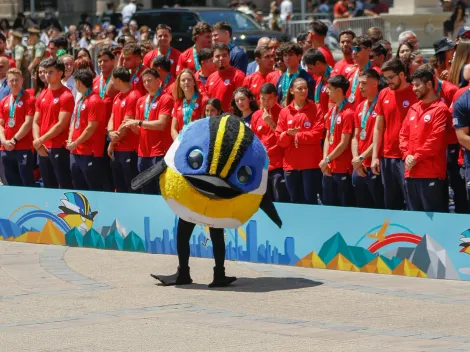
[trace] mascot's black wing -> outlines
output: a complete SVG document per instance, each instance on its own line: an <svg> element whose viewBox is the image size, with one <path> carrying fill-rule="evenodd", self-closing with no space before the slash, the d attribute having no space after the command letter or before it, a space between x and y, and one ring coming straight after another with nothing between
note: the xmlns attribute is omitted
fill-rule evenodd
<svg viewBox="0 0 470 352"><path fill-rule="evenodd" d="M144 171L134 178L131 182L131 187L133 190L137 190L149 183L153 178L157 177L163 172L166 170L167 166L164 159L163 159L148 169Z"/></svg>
<svg viewBox="0 0 470 352"><path fill-rule="evenodd" d="M282 220L281 220L272 200L270 195L266 192L263 197L260 205L260 209L264 211L271 220L280 228L282 227Z"/></svg>

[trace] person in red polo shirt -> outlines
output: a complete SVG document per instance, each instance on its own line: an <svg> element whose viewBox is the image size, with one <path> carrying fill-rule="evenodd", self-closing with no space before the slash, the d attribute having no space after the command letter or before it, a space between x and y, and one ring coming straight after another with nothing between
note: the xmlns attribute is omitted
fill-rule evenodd
<svg viewBox="0 0 470 352"><path fill-rule="evenodd" d="M447 147L446 128L449 112L447 107L438 97L435 90L433 74L426 68L418 68L412 76L413 89L419 101L410 108L402 127L399 138L400 146L405 163L405 178L407 193L407 201L409 210L415 211L438 212L448 212L446 190L446 151Z"/></svg>
<svg viewBox="0 0 470 352"><path fill-rule="evenodd" d="M144 58L143 62L146 67L151 67L153 60L160 55L164 56L170 60L171 66L170 72L172 76L176 76L176 69L181 52L171 46L172 36L171 29L172 28L165 24L159 24L156 28L156 38L158 42L158 46L153 50L147 53Z"/></svg>
<svg viewBox="0 0 470 352"><path fill-rule="evenodd" d="M195 77L199 84L199 89L206 94L206 86L207 80L210 75L215 72L217 68L213 60L213 50L208 48L204 48L199 51L198 56L200 64L200 69L195 73Z"/></svg>
<svg viewBox="0 0 470 352"><path fill-rule="evenodd" d="M384 188L384 203L385 209L402 210L405 205L406 193L404 183L404 166L401 152L399 146L399 135L401 127L410 107L417 101L416 95L413 91L412 86L407 82L405 74L405 67L401 60L397 58L393 58L385 63L382 68L383 72L383 77L389 86L380 92L375 110L377 114L374 132L371 168L375 175L381 175Z"/></svg>
<svg viewBox="0 0 470 352"><path fill-rule="evenodd" d="M357 108L355 112L355 131L351 142L352 156L353 156L352 163L354 169L352 179L357 206L363 208L384 208L384 193L382 181L380 176L373 173L370 168L373 145L373 135L377 114L375 110L378 98L380 77L378 73L372 69L367 69L360 74L359 79L359 86L362 95L366 98Z"/></svg>
<svg viewBox="0 0 470 352"><path fill-rule="evenodd" d="M348 29L349 30L342 31L339 36L339 42L340 48L343 54L343 59L339 60L335 65L333 71L334 75L340 74L344 76L347 76L351 70L351 66L353 66L354 62L352 58L352 44L353 40L356 36L354 32Z"/></svg>
<svg viewBox="0 0 470 352"><path fill-rule="evenodd" d="M141 79L142 72L147 68L142 62L141 53L141 49L139 45L134 42L130 42L123 47L121 57L122 66L131 72L131 80L130 80L133 89L138 89L142 96L146 94L146 92Z"/></svg>
<svg viewBox="0 0 470 352"><path fill-rule="evenodd" d="M7 80L11 93L6 97L0 101L0 129L1 157L4 168L6 178L9 185L16 186L34 186L34 160L32 150L32 134L31 130L35 107L35 97L23 89L23 77L21 71L13 68L7 72Z"/></svg>
<svg viewBox="0 0 470 352"><path fill-rule="evenodd" d="M323 150L323 159L319 164L323 174L323 190L322 201L324 205L351 206L354 204L354 196L351 181L352 166L351 162L352 158L351 149L351 138L354 131L354 111L351 104L346 100L346 93L349 88L349 82L343 75L338 75L328 79L328 91L331 99L336 103L327 113L325 125L327 132Z"/></svg>
<svg viewBox="0 0 470 352"><path fill-rule="evenodd" d="M322 53L316 49L310 49L303 55L303 60L309 72L315 80L315 91L314 100L317 105L317 111L321 114L322 118L326 115L330 108L333 104L330 100L327 90L327 84L328 80L332 74L333 68L327 64L326 60Z"/></svg>
<svg viewBox="0 0 470 352"><path fill-rule="evenodd" d="M171 95L165 93L161 86L160 78L157 71L153 69L147 69L143 74L144 86L149 93L138 100L136 111L135 119L126 121L124 126L134 130L138 130L140 134L138 148L138 168L139 172L143 172L163 159L166 153L172 144L171 131L171 115L174 105L174 101ZM146 194L161 194L158 177L154 181L143 187L142 192Z"/></svg>
<svg viewBox="0 0 470 352"><path fill-rule="evenodd" d="M206 89L209 97L213 98L217 98L221 101L224 112L229 112L231 109L231 102L233 93L235 89L242 86L245 78L245 74L239 70L231 66L230 65L230 58L228 45L219 43L214 45L214 61L217 66L217 71L210 75L206 84Z"/></svg>
<svg viewBox="0 0 470 352"><path fill-rule="evenodd" d="M173 111L173 117L171 123L171 135L173 140L175 140L182 129L190 123L199 119L205 117L204 108L208 99L204 92L199 89L199 85L193 72L189 69L183 69L179 75L175 83L175 89L173 93L175 100Z"/></svg>
<svg viewBox="0 0 470 352"><path fill-rule="evenodd" d="M267 192L271 200L278 202L289 202L289 196L286 189L283 167L283 149L277 144L277 140L275 132L277 125L280 112L282 108L277 102L278 99L275 85L271 83L266 83L261 86L260 93L260 109L253 114L251 121L251 128L256 136L260 139L267 151L269 159Z"/></svg>
<svg viewBox="0 0 470 352"><path fill-rule="evenodd" d="M70 161L71 163L71 172L75 188L82 190L90 190L99 191L103 189L103 159L105 140L104 127L106 123L106 113L105 104L98 94L94 93L92 88L93 84L93 76L91 72L87 70L79 70L74 73L75 87L81 96L75 107L75 111L70 125L69 136L66 147L71 153Z"/></svg>
<svg viewBox="0 0 470 352"><path fill-rule="evenodd" d="M298 77L293 80L287 95L286 102L286 106L281 110L276 128L276 135L278 139L278 145L283 148L283 167L285 175L285 180L290 199L292 203L314 204L318 204L318 197L321 192L322 175L318 165L322 157L321 144L321 140L323 136L324 122L322 118L317 114L316 106L313 101L308 100L308 88L306 79Z"/></svg>
<svg viewBox="0 0 470 352"><path fill-rule="evenodd" d="M274 61L274 55L272 51L269 47L265 46L261 46L256 48L254 53L255 59L258 64L258 70L245 78L243 85L249 89L254 95L258 102L260 97L260 92L261 86L265 83L267 79L267 75L273 71Z"/></svg>
<svg viewBox="0 0 470 352"><path fill-rule="evenodd" d="M315 20L309 24L309 39L312 44L312 48L317 49L322 52L329 66L334 67L335 65L335 61L333 56L330 50L325 43L325 39L328 31L328 26L323 22L319 20Z"/></svg>
<svg viewBox="0 0 470 352"><path fill-rule="evenodd" d="M33 122L33 146L37 151L39 155L39 163L40 171L44 187L49 188L56 188L58 184L62 189L73 189L73 185L70 170L70 152L65 148L67 139L71 116L74 110L75 102L72 94L69 89L61 83L65 70L65 66L61 61L54 58L49 58L41 63L45 70L46 77L49 87L37 102L35 116Z"/></svg>
<svg viewBox="0 0 470 352"><path fill-rule="evenodd" d="M139 90L133 88L131 84L131 75L128 70L123 67L119 67L113 70L112 77L112 82L115 88L119 91L114 100L112 114L107 127L107 131L111 141L108 148L108 154L111 159L111 167L115 189L119 192L132 192L131 185L131 181L137 174L137 150L139 138L138 131L134 131L124 125L125 120L135 120L137 102L142 96Z"/></svg>
<svg viewBox="0 0 470 352"><path fill-rule="evenodd" d="M355 110L361 101L362 102L365 98L363 98L360 92L358 80L359 74L364 70L371 68L375 69L380 75L381 73L379 68L375 67L370 60L370 56L372 45L372 39L368 36L359 36L353 39L352 56L355 63L347 77L350 83L350 87L347 96L347 101L351 104Z"/></svg>
<svg viewBox="0 0 470 352"><path fill-rule="evenodd" d="M171 63L169 59L164 56L160 55L153 60L151 67L152 69L156 70L159 75L159 80L161 83L161 87L164 93L171 95L173 94L174 84L176 77L170 73L171 67Z"/></svg>
<svg viewBox="0 0 470 352"><path fill-rule="evenodd" d="M177 76L184 68L188 68L195 72L200 71L200 63L198 58L198 54L202 48L212 48L212 27L208 23L204 22L199 22L193 27L192 34L192 38L195 44L191 47L184 51L179 58L176 70Z"/></svg>

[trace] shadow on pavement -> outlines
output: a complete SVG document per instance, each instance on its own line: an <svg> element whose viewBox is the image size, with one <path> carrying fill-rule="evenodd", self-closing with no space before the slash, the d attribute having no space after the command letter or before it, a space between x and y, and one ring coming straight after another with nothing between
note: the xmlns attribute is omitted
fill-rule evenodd
<svg viewBox="0 0 470 352"><path fill-rule="evenodd" d="M260 292L267 292L289 290L313 287L319 286L323 284L322 282L314 281L302 278L288 278L270 277L246 278L240 277L232 285L221 288L210 288L205 284L194 283L190 285L178 286L175 288L193 290L216 290L236 292L249 292L253 293Z"/></svg>

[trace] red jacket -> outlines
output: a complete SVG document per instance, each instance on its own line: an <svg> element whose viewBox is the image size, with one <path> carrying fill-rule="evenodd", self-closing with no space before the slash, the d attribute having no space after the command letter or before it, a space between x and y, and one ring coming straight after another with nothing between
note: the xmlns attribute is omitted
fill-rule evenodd
<svg viewBox="0 0 470 352"><path fill-rule="evenodd" d="M451 107L454 100L452 99L455 97L458 90L458 87L451 83L447 81L442 81L442 87L439 96L442 102L444 102L447 107ZM449 119L447 125L447 136L448 144L458 144L458 142L455 130L453 126L452 117L449 113Z"/></svg>
<svg viewBox="0 0 470 352"><path fill-rule="evenodd" d="M296 110L293 102L281 110L276 130L276 135L278 139L278 145L284 149L283 166L284 170L298 170L319 168L319 163L322 159L322 151L320 143L323 135L324 122L321 116L317 115L317 110L314 102L307 101L303 108ZM300 128L295 137L287 134L288 128Z"/></svg>
<svg viewBox="0 0 470 352"><path fill-rule="evenodd" d="M269 159L269 171L283 167L283 149L277 144L277 140L275 132L263 119L263 114L264 110L261 109L255 112L254 111L251 121L251 128L256 136L260 139L262 143L265 147L267 151ZM272 109L270 113L274 122L277 123L279 118L280 113L282 108L279 104L275 104Z"/></svg>
<svg viewBox="0 0 470 352"><path fill-rule="evenodd" d="M420 101L411 107L403 123L399 138L400 142L400 147L404 160L409 155L413 155L416 161L416 165L410 170L405 169L405 178L437 178L444 179L446 176L446 157L447 145L446 128L449 112L447 106L439 98L431 103L426 104Z"/></svg>

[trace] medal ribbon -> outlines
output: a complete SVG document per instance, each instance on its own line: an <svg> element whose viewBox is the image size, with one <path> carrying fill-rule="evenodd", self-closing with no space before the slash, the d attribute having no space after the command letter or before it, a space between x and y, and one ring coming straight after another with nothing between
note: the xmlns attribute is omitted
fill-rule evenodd
<svg viewBox="0 0 470 352"><path fill-rule="evenodd" d="M442 90L442 86L443 84L442 80L438 79L438 83L437 92L436 90L437 95L441 95L440 94Z"/></svg>
<svg viewBox="0 0 470 352"><path fill-rule="evenodd" d="M82 104L92 91L90 88L88 89L87 89L85 93L81 98L77 106L77 109L75 121L75 128L78 129L80 125L80 117Z"/></svg>
<svg viewBox="0 0 470 352"><path fill-rule="evenodd" d="M193 48L193 58L195 66L196 71L199 71L200 69L200 65L199 61L198 56L196 45L194 45Z"/></svg>
<svg viewBox="0 0 470 352"><path fill-rule="evenodd" d="M194 109L194 107L198 99L198 93L194 92L189 104L188 104L186 99L183 99L183 117L184 125L188 125L191 121L191 119Z"/></svg>
<svg viewBox="0 0 470 352"><path fill-rule="evenodd" d="M231 40L228 45L229 51L231 51L235 45L234 44Z"/></svg>
<svg viewBox="0 0 470 352"><path fill-rule="evenodd" d="M358 84L359 68L359 66L355 73L353 80L353 85L352 85L350 97L355 97L355 93L357 89ZM371 63L370 60L361 72L370 68L371 67Z"/></svg>
<svg viewBox="0 0 470 352"><path fill-rule="evenodd" d="M157 97L160 96L163 91L163 90L167 85L171 77L170 73L162 84L157 91L156 95Z"/></svg>
<svg viewBox="0 0 470 352"><path fill-rule="evenodd" d="M99 96L100 94L101 99L104 99L107 87L110 81L111 75L111 73L108 77L103 87L103 83L104 79L103 74L101 74L100 81L99 92Z"/></svg>
<svg viewBox="0 0 470 352"><path fill-rule="evenodd" d="M143 64L141 63L140 63L136 71L132 76L130 82L132 83L136 77L141 68L142 68Z"/></svg>
<svg viewBox="0 0 470 352"><path fill-rule="evenodd" d="M165 55L161 54L160 48L156 49L159 51L157 51L158 55L162 55L166 57L167 58L169 58L169 56L171 52L171 47L170 47Z"/></svg>
<svg viewBox="0 0 470 352"><path fill-rule="evenodd" d="M335 105L334 109L331 114L331 119L330 128L329 133L330 131L330 136L334 134L335 127L337 118L342 109L347 102L347 101L348 100L344 99L339 107L339 109L337 109Z"/></svg>
<svg viewBox="0 0 470 352"><path fill-rule="evenodd" d="M22 96L24 92L24 89L22 88L15 100L13 103L13 94L10 95L10 101L9 116L10 120L13 120L14 122L15 116L16 107Z"/></svg>
<svg viewBox="0 0 470 352"><path fill-rule="evenodd" d="M366 129L366 125L370 115L374 108L377 102L378 97L378 93L375 97L366 113L367 106L368 101L366 100L363 107L361 118L361 129L364 130Z"/></svg>
<svg viewBox="0 0 470 352"><path fill-rule="evenodd" d="M300 72L300 69L298 69L297 72L291 74L289 75L286 70L286 72L284 75L282 83L282 97L283 101L285 101L287 96L288 91L292 81L296 78L297 78Z"/></svg>
<svg viewBox="0 0 470 352"><path fill-rule="evenodd" d="M332 67L328 65L328 66L320 82L316 88L315 93L314 99L315 103L320 103L320 96L323 85L329 78L331 74L332 70Z"/></svg>
<svg viewBox="0 0 470 352"><path fill-rule="evenodd" d="M155 102L156 100L159 96L158 91L157 94L155 94L151 102L152 103L149 103L150 97L150 95L146 98L144 114L144 117L145 121L148 121L149 116L151 108Z"/></svg>

